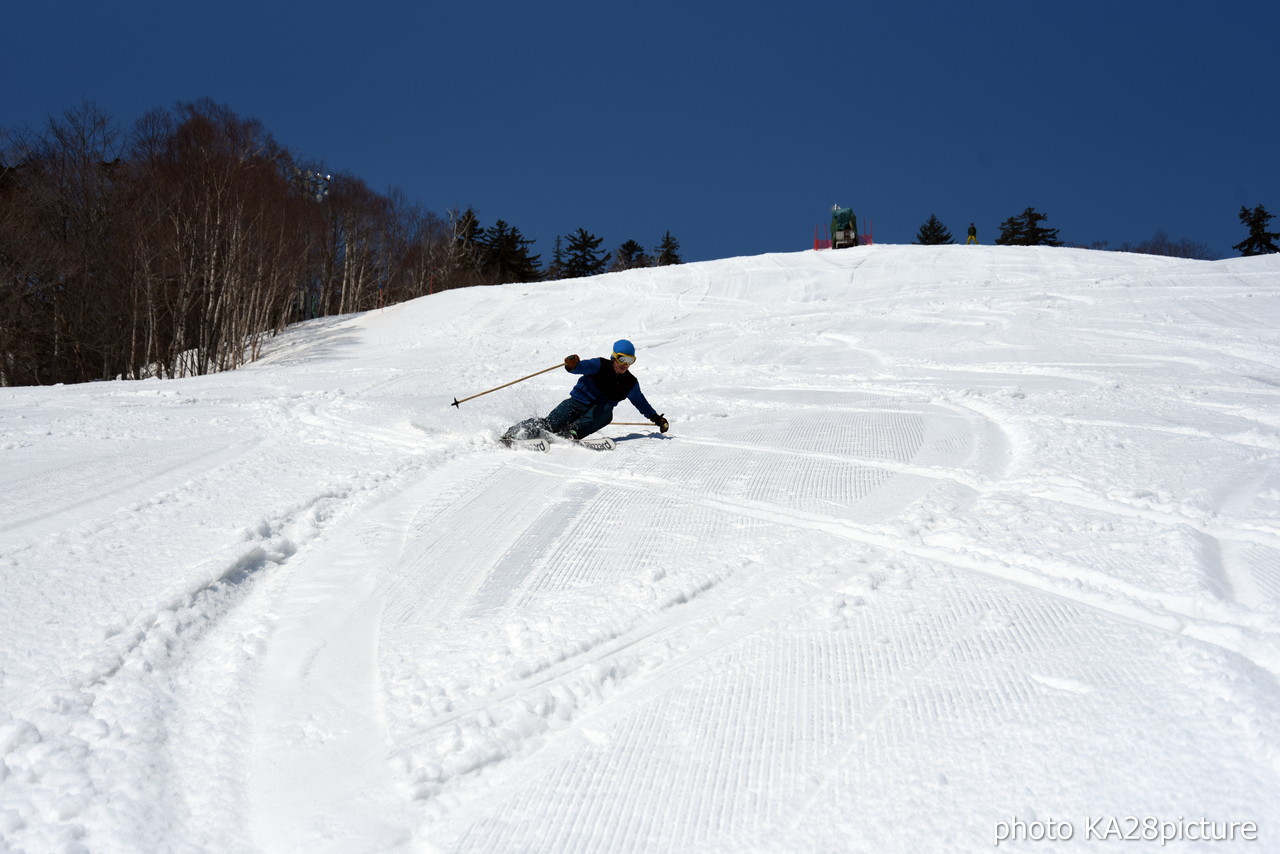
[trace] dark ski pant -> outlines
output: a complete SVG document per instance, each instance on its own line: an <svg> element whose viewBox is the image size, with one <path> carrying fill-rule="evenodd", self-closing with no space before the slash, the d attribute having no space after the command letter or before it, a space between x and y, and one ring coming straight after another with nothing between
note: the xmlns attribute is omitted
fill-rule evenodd
<svg viewBox="0 0 1280 854"><path fill-rule="evenodd" d="M575 438L583 438L601 429L612 421L615 404L609 401L604 401L593 404L586 404L573 398L568 398L552 410L546 418L530 418L513 425L504 433L503 440L513 439L535 438L544 430L564 437L571 434Z"/></svg>
<svg viewBox="0 0 1280 854"><path fill-rule="evenodd" d="M570 397L553 409L547 418L548 427L553 433L562 434L571 432L575 438L581 439L607 426L613 419L613 411L616 404L610 401L600 401L594 404L587 404Z"/></svg>

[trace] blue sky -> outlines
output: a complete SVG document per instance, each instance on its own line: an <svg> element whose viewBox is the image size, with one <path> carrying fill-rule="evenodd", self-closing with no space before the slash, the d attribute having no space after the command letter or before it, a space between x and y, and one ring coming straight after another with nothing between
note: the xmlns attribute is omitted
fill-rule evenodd
<svg viewBox="0 0 1280 854"><path fill-rule="evenodd" d="M1261 203L1280 216L1280 111L1275 106L1280 6L1264 2L936 2L848 4L697 0L618 5L595 2L316 2L305 3L48 2L5 10L6 47L0 55L0 127L33 128L88 99L127 129L148 110L206 97L262 122L280 143L384 191L394 186L429 210L475 207L484 226L501 218L520 229L547 261L555 236L586 228L612 248L631 238L651 249L669 229L689 261L808 248L834 202L853 207L880 242L907 243L933 213L961 240L971 220L990 243L1002 221L1034 205L1069 243L1138 243L1160 229L1229 257L1245 233L1236 213Z"/></svg>

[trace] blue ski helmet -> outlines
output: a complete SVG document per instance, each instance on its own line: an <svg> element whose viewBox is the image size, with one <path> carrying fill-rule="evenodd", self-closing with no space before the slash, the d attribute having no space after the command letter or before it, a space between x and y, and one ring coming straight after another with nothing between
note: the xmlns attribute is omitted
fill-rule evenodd
<svg viewBox="0 0 1280 854"><path fill-rule="evenodd" d="M633 356L635 355L635 349L633 343L626 339L620 339L613 344L613 352Z"/></svg>

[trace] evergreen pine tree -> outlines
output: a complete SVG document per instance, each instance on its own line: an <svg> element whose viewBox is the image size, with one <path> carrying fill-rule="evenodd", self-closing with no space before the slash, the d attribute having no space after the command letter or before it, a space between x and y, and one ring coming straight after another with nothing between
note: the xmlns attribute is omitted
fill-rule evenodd
<svg viewBox="0 0 1280 854"><path fill-rule="evenodd" d="M1034 245L1059 246L1064 245L1058 238L1058 229L1041 228L1040 223L1047 220L1047 215L1039 213L1032 207L1028 207L1023 213L1010 218L1001 224L1001 233L995 242L1000 245L1019 245L1030 246Z"/></svg>
<svg viewBox="0 0 1280 854"><path fill-rule="evenodd" d="M1238 218L1249 230L1248 238L1232 247L1244 256L1253 256L1280 252L1280 248L1276 242L1280 237L1280 233L1267 231L1267 225L1274 215L1268 213L1262 204L1251 210L1242 205Z"/></svg>
<svg viewBox="0 0 1280 854"><path fill-rule="evenodd" d="M564 272L565 268L564 253L562 246L563 240L561 236L557 235L554 241L554 245L552 259L545 272L545 278L549 281L553 281L565 278Z"/></svg>
<svg viewBox="0 0 1280 854"><path fill-rule="evenodd" d="M955 242L951 233L936 216L931 214L929 220L920 227L915 243L919 245L940 245L951 244Z"/></svg>
<svg viewBox="0 0 1280 854"><path fill-rule="evenodd" d="M518 229L510 226L502 220L498 220L494 226L484 230L482 237L484 266L493 284L537 281L540 277L538 266L540 256L530 254L529 250L534 241L523 237Z"/></svg>
<svg viewBox="0 0 1280 854"><path fill-rule="evenodd" d="M563 278L572 278L592 276L606 272L611 253L606 253L602 256L597 252L603 240L591 234L580 227L576 232L568 236L567 256L564 262Z"/></svg>
<svg viewBox="0 0 1280 854"><path fill-rule="evenodd" d="M453 226L454 238L456 244L461 248L469 252L476 251L482 244L482 230L476 213L473 209L469 208L459 216L455 211Z"/></svg>
<svg viewBox="0 0 1280 854"><path fill-rule="evenodd" d="M619 247L614 254L614 259L609 271L619 271L653 266L653 259L645 253L644 248L634 240L628 240Z"/></svg>
<svg viewBox="0 0 1280 854"><path fill-rule="evenodd" d="M659 253L657 259L657 266L675 265L683 263L679 253L679 242L667 230L659 245Z"/></svg>
<svg viewBox="0 0 1280 854"><path fill-rule="evenodd" d="M464 212L460 213L455 209L450 212L450 219L452 234L452 244L448 251L447 270L444 275L449 283L444 287L467 287L483 283L486 276L484 271L486 251L483 232L478 217L473 209L469 208Z"/></svg>

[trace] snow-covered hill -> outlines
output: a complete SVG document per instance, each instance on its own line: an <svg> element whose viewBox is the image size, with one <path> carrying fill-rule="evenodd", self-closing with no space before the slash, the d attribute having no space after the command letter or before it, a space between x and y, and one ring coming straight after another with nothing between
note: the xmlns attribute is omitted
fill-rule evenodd
<svg viewBox="0 0 1280 854"><path fill-rule="evenodd" d="M278 338L265 360L239 372L202 378L0 391L0 849L29 851L879 852L1097 849L1126 835L1167 837L1163 850L1280 851L1280 256L1207 263L1050 248L880 246L723 260L567 282L452 291L378 312L305 324ZM636 341L641 387L673 429L613 425L611 454L558 445L546 454L505 451L492 439L513 420L549 411L575 379L559 370L451 408L450 401L559 363L566 354L602 355L619 336Z"/></svg>

